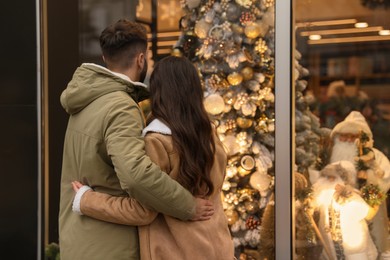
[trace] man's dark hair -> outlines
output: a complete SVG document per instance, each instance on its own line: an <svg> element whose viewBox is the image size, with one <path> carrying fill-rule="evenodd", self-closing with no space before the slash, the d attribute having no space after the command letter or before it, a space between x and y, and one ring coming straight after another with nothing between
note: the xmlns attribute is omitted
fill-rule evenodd
<svg viewBox="0 0 390 260"><path fill-rule="evenodd" d="M124 19L122 19L104 29L99 37L101 49L108 67L113 67L122 69L126 69L130 67L133 60L140 52L146 52L147 46L147 32L144 26L140 24Z"/></svg>

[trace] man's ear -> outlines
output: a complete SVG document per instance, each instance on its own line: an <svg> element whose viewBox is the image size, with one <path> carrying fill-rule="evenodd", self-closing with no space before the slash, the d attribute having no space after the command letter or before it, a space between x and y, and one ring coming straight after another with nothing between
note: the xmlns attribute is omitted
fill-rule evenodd
<svg viewBox="0 0 390 260"><path fill-rule="evenodd" d="M106 61L104 55L102 55L103 62L106 63Z"/></svg>
<svg viewBox="0 0 390 260"><path fill-rule="evenodd" d="M145 60L145 55L142 51L137 57L137 66L141 69L143 68Z"/></svg>

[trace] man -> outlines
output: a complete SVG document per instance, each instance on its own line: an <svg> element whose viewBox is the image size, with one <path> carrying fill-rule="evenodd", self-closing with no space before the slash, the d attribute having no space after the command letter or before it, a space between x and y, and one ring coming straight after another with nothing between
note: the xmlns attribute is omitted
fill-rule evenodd
<svg viewBox="0 0 390 260"><path fill-rule="evenodd" d="M345 119L345 120L336 125L331 132L330 137L333 144L331 148L330 163L336 162L342 160L346 160L356 164L359 159L364 157L364 155L359 153L358 145L360 136L362 132L366 134L369 140L367 143L367 148L373 152L372 158L369 162L365 162L372 168L368 172L367 181L368 184L374 184L379 186L382 192L386 194L390 186L390 163L386 156L381 152L373 147L373 136L371 130L362 114L356 111L352 111ZM389 249L387 238L389 234L388 229L388 221L386 205L385 202L380 205L378 212L373 219L370 225L370 232L379 253L383 253Z"/></svg>
<svg viewBox="0 0 390 260"><path fill-rule="evenodd" d="M70 182L77 180L89 185L95 190L118 196L131 196L159 212L176 217L182 220L207 220L213 212L212 204L206 200L194 199L190 193L158 168L145 154L144 143L141 133L144 126L143 115L137 103L148 96L145 85L139 82L144 80L147 68L146 56L147 46L146 32L143 26L126 20L121 20L106 28L100 36L100 43L107 68L93 64L82 64L75 72L72 79L61 96L61 104L70 115L64 144L59 221L61 260L99 260L139 259L137 227L117 225L78 215L72 212L73 190Z"/></svg>
<svg viewBox="0 0 390 260"><path fill-rule="evenodd" d="M377 251L369 233L366 221L372 218L377 211L366 203L354 188L356 181L356 171L354 166L351 162L345 161L340 161L328 165L320 171L320 176L312 186L313 194L313 207L319 211L319 229L321 236L320 238L323 243L323 250L321 259L360 259L375 260L377 256Z"/></svg>

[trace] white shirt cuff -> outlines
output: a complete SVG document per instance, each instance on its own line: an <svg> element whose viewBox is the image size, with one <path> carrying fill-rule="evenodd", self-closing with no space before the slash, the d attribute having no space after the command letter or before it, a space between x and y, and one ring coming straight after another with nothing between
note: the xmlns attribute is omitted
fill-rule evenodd
<svg viewBox="0 0 390 260"><path fill-rule="evenodd" d="M80 215L84 215L83 214L80 209L81 199L83 195L86 191L91 190L91 187L87 186L88 185L83 185L77 192L73 201L72 208L73 212L74 212Z"/></svg>

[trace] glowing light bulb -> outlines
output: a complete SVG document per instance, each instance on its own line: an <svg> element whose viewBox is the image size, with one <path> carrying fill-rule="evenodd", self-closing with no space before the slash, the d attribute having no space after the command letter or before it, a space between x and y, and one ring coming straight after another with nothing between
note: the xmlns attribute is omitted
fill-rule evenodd
<svg viewBox="0 0 390 260"><path fill-rule="evenodd" d="M309 38L311 40L320 40L322 38L321 35L313 34L315 35L310 35Z"/></svg>
<svg viewBox="0 0 390 260"><path fill-rule="evenodd" d="M383 36L390 35L390 30L380 30L379 33L379 35Z"/></svg>
<svg viewBox="0 0 390 260"><path fill-rule="evenodd" d="M358 22L354 24L355 28L367 28L368 27L368 23L364 22Z"/></svg>

